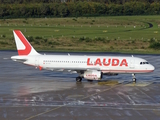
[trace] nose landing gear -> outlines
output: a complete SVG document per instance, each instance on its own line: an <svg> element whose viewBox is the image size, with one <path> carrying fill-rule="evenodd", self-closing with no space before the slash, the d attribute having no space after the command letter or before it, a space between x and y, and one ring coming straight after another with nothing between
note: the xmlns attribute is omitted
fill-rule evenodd
<svg viewBox="0 0 160 120"><path fill-rule="evenodd" d="M132 81L136 83L136 79L135 74L132 74Z"/></svg>

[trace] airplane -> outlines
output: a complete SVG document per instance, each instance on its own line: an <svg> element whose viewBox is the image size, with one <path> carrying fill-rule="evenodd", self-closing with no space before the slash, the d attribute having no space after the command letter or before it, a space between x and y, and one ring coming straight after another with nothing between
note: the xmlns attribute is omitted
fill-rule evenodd
<svg viewBox="0 0 160 120"><path fill-rule="evenodd" d="M65 55L43 55L37 52L28 41L20 30L13 30L13 32L15 40L18 53L18 55L17 56L13 56L10 58L14 61L20 62L24 64L33 66L40 69L40 70L45 69L43 70L60 71L74 73L78 73L79 75L76 79L77 82L81 82L82 78L86 79L90 81L97 80L101 80L104 75L117 75L123 73L133 74L132 75L132 81L136 83L136 78L135 74L142 73L149 73L154 71L155 67L148 62L144 59L132 56L131 57L127 56L120 56L122 57L114 56L89 56L83 55L85 56L73 55L69 55L71 54Z"/></svg>

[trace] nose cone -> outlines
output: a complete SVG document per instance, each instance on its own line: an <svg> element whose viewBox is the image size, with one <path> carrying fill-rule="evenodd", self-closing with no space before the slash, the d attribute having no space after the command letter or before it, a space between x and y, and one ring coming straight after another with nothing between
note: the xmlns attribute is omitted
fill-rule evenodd
<svg viewBox="0 0 160 120"><path fill-rule="evenodd" d="M155 69L156 68L152 65L150 65L149 69L150 69L152 73Z"/></svg>

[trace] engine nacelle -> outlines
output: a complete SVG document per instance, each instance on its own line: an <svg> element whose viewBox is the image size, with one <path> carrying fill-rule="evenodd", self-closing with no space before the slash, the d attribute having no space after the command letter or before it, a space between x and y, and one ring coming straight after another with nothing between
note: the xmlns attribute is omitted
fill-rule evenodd
<svg viewBox="0 0 160 120"><path fill-rule="evenodd" d="M84 78L90 80L101 80L102 78L102 73L99 71L85 71L84 74Z"/></svg>

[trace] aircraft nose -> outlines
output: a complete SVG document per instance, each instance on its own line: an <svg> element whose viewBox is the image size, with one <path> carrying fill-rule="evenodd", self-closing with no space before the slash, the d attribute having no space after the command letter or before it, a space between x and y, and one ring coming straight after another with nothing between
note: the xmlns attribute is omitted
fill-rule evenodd
<svg viewBox="0 0 160 120"><path fill-rule="evenodd" d="M153 72L155 69L156 68L152 65L150 65L150 70Z"/></svg>

